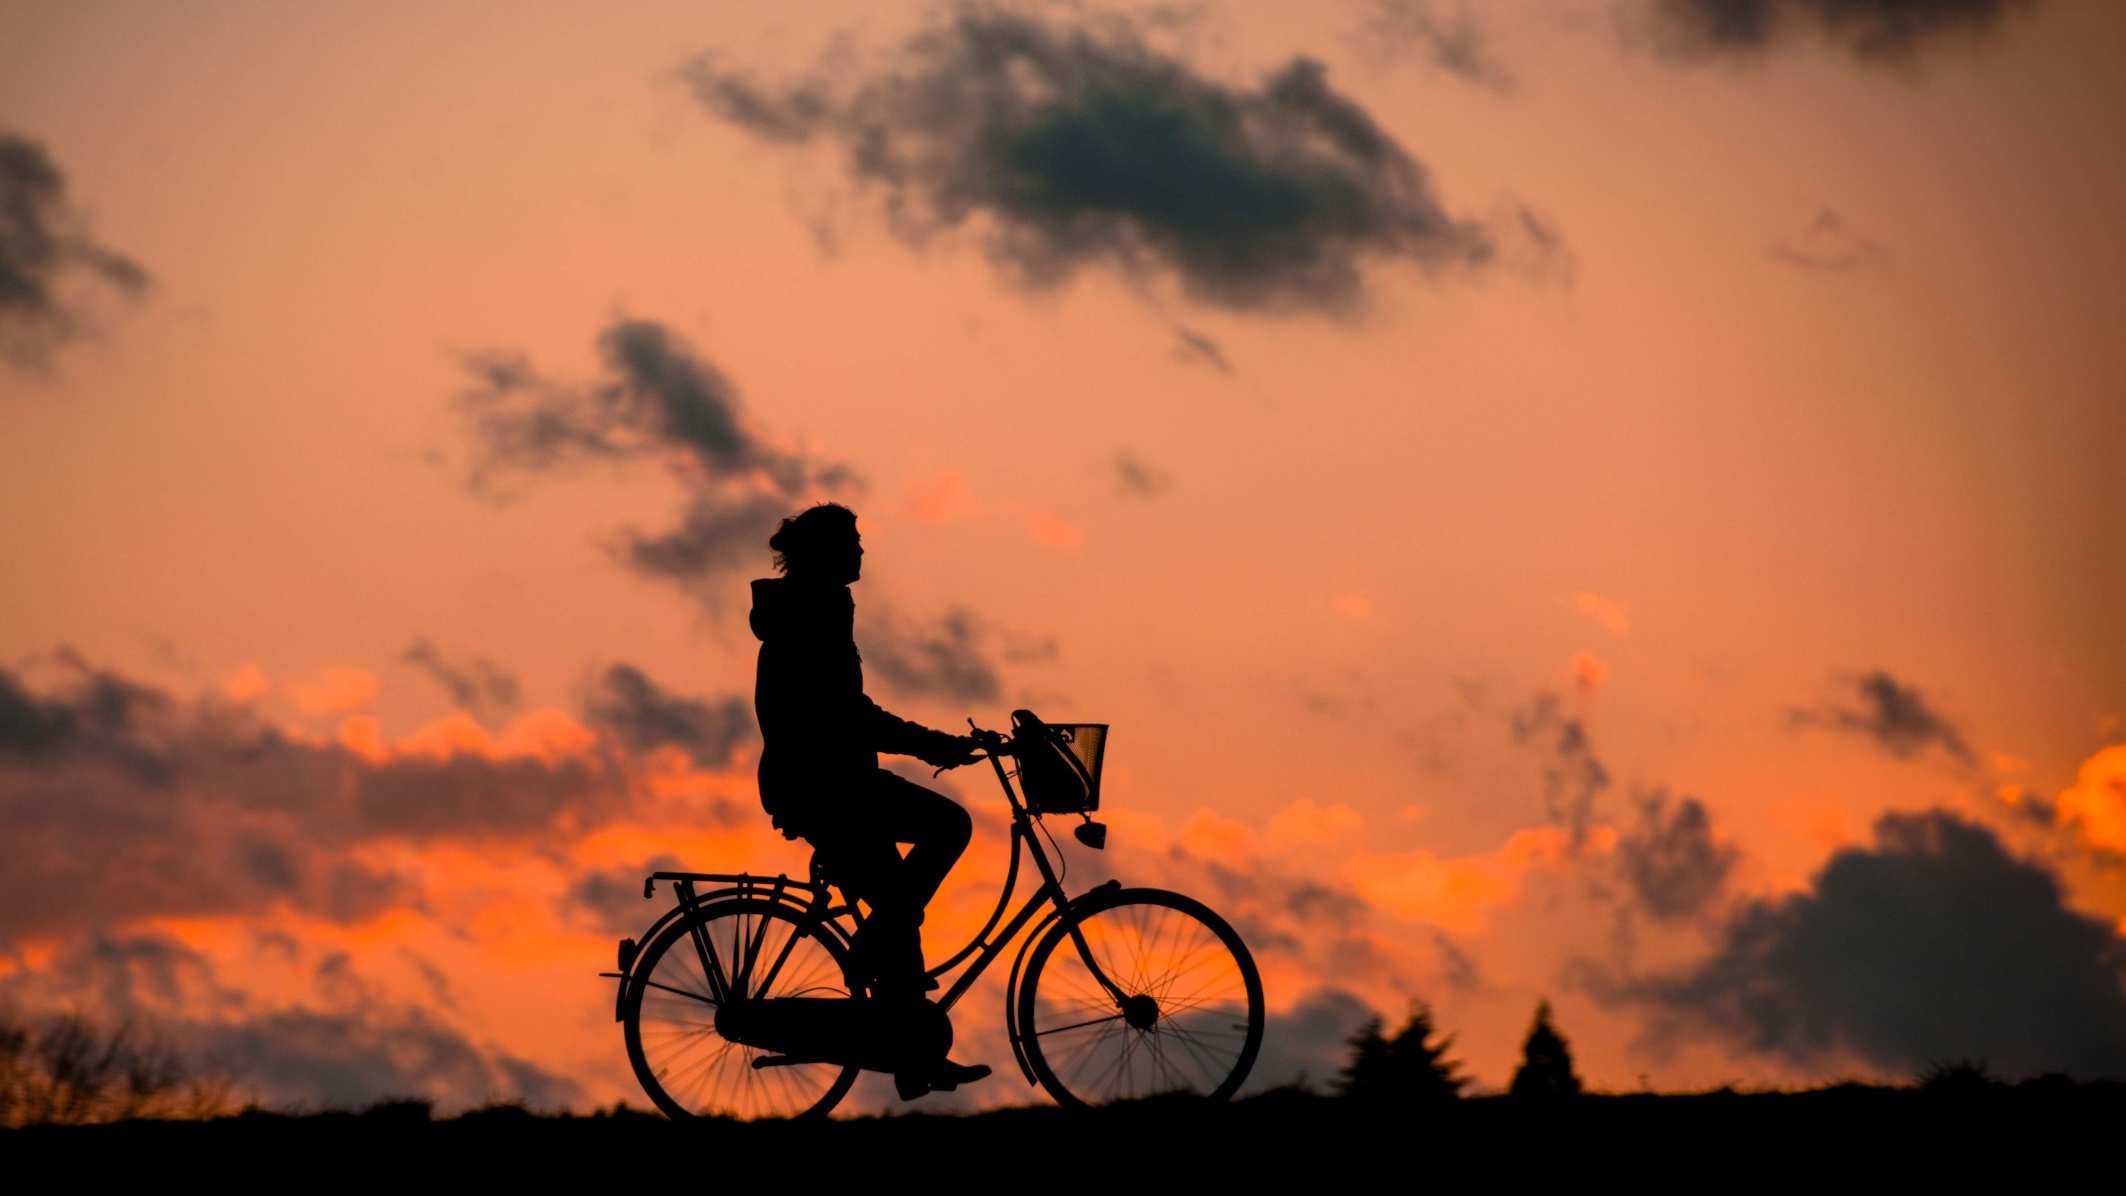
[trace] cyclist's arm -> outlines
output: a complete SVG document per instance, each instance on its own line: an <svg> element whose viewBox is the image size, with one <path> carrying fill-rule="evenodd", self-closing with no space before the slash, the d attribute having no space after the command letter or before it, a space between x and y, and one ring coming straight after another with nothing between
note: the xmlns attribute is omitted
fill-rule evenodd
<svg viewBox="0 0 2126 1196"><path fill-rule="evenodd" d="M882 753L912 756L933 764L961 763L968 757L971 744L966 738L930 728L887 712L866 695L858 694L858 722L864 728L871 747Z"/></svg>

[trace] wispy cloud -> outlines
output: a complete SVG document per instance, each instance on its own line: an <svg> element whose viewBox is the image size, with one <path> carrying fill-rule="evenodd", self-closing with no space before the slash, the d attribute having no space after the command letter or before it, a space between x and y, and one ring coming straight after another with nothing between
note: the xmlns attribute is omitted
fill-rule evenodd
<svg viewBox="0 0 2126 1196"><path fill-rule="evenodd" d="M917 246L981 216L989 258L1016 283L1051 288L1090 266L1114 269L1133 279L1167 278L1198 303L1259 312L1348 313L1363 303L1367 262L1400 263L1430 274L1499 265L1500 249L1483 222L1454 216L1435 194L1428 170L1358 103L1335 89L1322 63L1297 57L1250 86L1229 85L1153 48L1129 20L1115 16L1066 27L1023 13L967 4L910 39L886 65L867 71L841 63L779 86L760 83L711 53L697 56L681 72L698 101L718 117L772 144L837 143L853 179L880 196L892 232Z"/></svg>
<svg viewBox="0 0 2126 1196"><path fill-rule="evenodd" d="M67 180L42 144L14 133L0 130L0 356L17 367L42 367L52 350L84 330L83 298L74 284L135 299L149 290L148 272L133 259L92 239L67 195Z"/></svg>
<svg viewBox="0 0 2126 1196"><path fill-rule="evenodd" d="M2011 13L2036 9L2036 0L1654 0L1654 14L1668 49L1681 55L1754 55L1788 43L1813 38L1839 46L1864 61L1889 64L1909 63L1924 49L1959 35L1975 41L1998 33Z"/></svg>
<svg viewBox="0 0 2126 1196"><path fill-rule="evenodd" d="M1858 701L1858 706L1824 705L1789 710L1788 721L1795 726L1819 726L1861 735L1892 755L1907 760L1935 745L1966 766L1975 759L1962 733L1929 705L1916 688L1903 684L1884 671L1879 670L1840 680L1851 686Z"/></svg>

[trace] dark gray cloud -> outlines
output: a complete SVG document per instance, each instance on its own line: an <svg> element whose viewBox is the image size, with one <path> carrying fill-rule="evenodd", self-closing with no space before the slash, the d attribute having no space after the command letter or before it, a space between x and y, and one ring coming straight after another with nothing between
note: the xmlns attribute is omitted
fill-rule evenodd
<svg viewBox="0 0 2126 1196"><path fill-rule="evenodd" d="M460 708L478 713L501 713L513 709L521 698L521 688L518 678L509 669L486 658L477 656L455 659L446 656L426 637L415 640L401 655L401 661L417 668L443 688Z"/></svg>
<svg viewBox="0 0 2126 1196"><path fill-rule="evenodd" d="M544 1109L562 1109L583 1099L577 1084L521 1058L480 1045L419 1007L384 1000L347 955L327 957L313 969L313 989L304 1005L266 1009L224 983L209 960L173 939L154 935L115 937L98 935L41 966L0 978L0 997L23 1009L77 1009L104 1021L151 1026L193 1069L230 1080L239 1099L287 1109L360 1108L388 1098L419 1098L456 1108L513 1100Z"/></svg>
<svg viewBox="0 0 2126 1196"><path fill-rule="evenodd" d="M1604 996L1653 1009L1655 1041L1703 1034L1804 1067L1839 1064L1849 1053L1908 1076L1938 1060L1982 1057L1997 1074L2016 1076L2058 1071L2081 1077L2126 1076L2126 946L2109 923L2068 909L2053 873L2009 855L1990 831L1943 811L1887 814L1877 822L1873 847L1845 849L1833 855L1805 893L1781 900L1748 902L1735 911L1712 958L1680 974L1604 986Z"/></svg>
<svg viewBox="0 0 2126 1196"><path fill-rule="evenodd" d="M60 692L47 695L32 694L13 673L0 668L0 762L39 763L75 754L98 756L150 782L164 777L168 762L147 740L145 723L169 708L166 695L91 666L69 650L61 650L58 661L69 678Z"/></svg>
<svg viewBox="0 0 2126 1196"><path fill-rule="evenodd" d="M1176 342L1173 355L1177 360L1206 365L1229 376L1234 373L1234 369L1219 343L1212 337L1183 325L1175 325Z"/></svg>
<svg viewBox="0 0 2126 1196"><path fill-rule="evenodd" d="M1309 993L1287 1013L1272 1013L1267 1020L1260 1052L1243 1091L1250 1093L1285 1085L1298 1084L1315 1091L1325 1091L1349 1058L1348 1039L1377 1012L1357 995L1339 988L1323 987Z"/></svg>
<svg viewBox="0 0 2126 1196"><path fill-rule="evenodd" d="M474 435L476 453L471 481L475 489L498 493L506 479L569 471L585 464L651 458L670 463L688 492L677 524L664 532L626 531L617 546L618 557L638 571L710 595L702 582L725 567L766 555L765 541L781 518L795 511L806 494L854 486L857 479L844 465L818 462L770 444L748 425L737 390L723 373L670 329L652 320L620 319L596 338L604 374L588 384L547 379L519 355L491 352L468 355L463 361L472 383L457 399Z"/></svg>
<svg viewBox="0 0 2126 1196"><path fill-rule="evenodd" d="M10 748L0 754L0 942L20 936L83 931L127 918L250 913L281 906L348 922L415 899L400 877L371 870L347 856L348 848L381 840L536 841L560 828L596 825L632 810L636 797L625 755L602 745L585 757L561 759L418 754L373 760L334 743L292 739L242 711L208 702L190 702L112 674L77 666L77 681L43 693L0 669Z"/></svg>
<svg viewBox="0 0 2126 1196"><path fill-rule="evenodd" d="M725 375L667 327L653 320L619 319L600 332L595 345L605 373L589 385L546 380L520 356L493 352L468 355L463 361L474 382L457 400L477 436L480 476L503 471L547 472L589 460L623 458L677 450L683 463L706 481L737 479L762 482L789 497L811 484L839 476L839 468L818 466L768 444L746 426L738 393Z"/></svg>
<svg viewBox="0 0 2126 1196"><path fill-rule="evenodd" d="M754 712L748 700L730 694L710 702L666 692L637 667L623 663L609 666L588 703L585 714L592 725L611 731L620 742L638 753L669 745L681 749L702 768L716 768L729 764L735 748L752 741L758 734Z"/></svg>
<svg viewBox="0 0 2126 1196"><path fill-rule="evenodd" d="M1432 273L1498 265L1499 249L1482 222L1451 216L1436 196L1427 169L1356 102L1334 89L1321 63L1297 57L1250 87L1216 81L1147 45L1139 29L1120 17L1065 29L1026 14L967 4L908 41L890 66L868 74L835 64L787 86L761 85L708 54L687 63L682 75L707 111L771 143L837 143L852 177L881 196L891 230L913 245L980 218L988 255L1012 280L1031 288L1055 287L1086 267L1110 267L1131 278L1170 277L1196 302L1256 312L1349 312L1365 298L1364 264L1398 262Z"/></svg>
<svg viewBox="0 0 2126 1196"><path fill-rule="evenodd" d="M1775 241L1768 251L1773 260L1804 270L1827 274L1851 273L1881 261L1885 254L1880 246L1854 229L1840 214L1829 208L1822 208L1800 234Z"/></svg>
<svg viewBox="0 0 2126 1196"><path fill-rule="evenodd" d="M1514 76L1494 54L1473 6L1465 0L1451 6L1440 0L1370 0L1357 35L1360 51L1376 57L1394 60L1412 59L1503 95L1514 91Z"/></svg>
<svg viewBox="0 0 2126 1196"><path fill-rule="evenodd" d="M656 871L679 871L685 866L678 856L660 854L633 867L602 871L583 876L567 890L562 901L564 910L602 932L618 935L636 933L650 921L649 915L662 912L662 908L650 905L642 895L643 879Z"/></svg>
<svg viewBox="0 0 2126 1196"><path fill-rule="evenodd" d="M1656 0L1656 15L1669 49L1682 54L1754 54L1805 37L1815 37L1839 46L1868 61L1908 62L1925 46L1959 36L1976 41L1997 32L2011 12L2034 10L2037 0Z"/></svg>
<svg viewBox="0 0 2126 1196"><path fill-rule="evenodd" d="M1443 931L1434 929L1431 936L1435 952L1439 960L1442 977L1449 987L1460 992L1476 993L1486 991L1487 986L1474 959Z"/></svg>
<svg viewBox="0 0 2126 1196"><path fill-rule="evenodd" d="M1559 697L1544 692L1509 715L1509 728L1515 742L1536 752L1541 760L1546 813L1552 822L1569 830L1576 848L1583 843L1592 820L1596 799L1612 783L1608 771L1592 751L1582 719L1567 714Z"/></svg>
<svg viewBox="0 0 2126 1196"><path fill-rule="evenodd" d="M710 594L703 586L715 573L768 557L767 542L782 518L795 513L802 505L789 499L765 494L734 495L702 492L689 499L677 524L664 532L648 533L630 529L623 538L623 561L642 574L678 584L706 598Z"/></svg>
<svg viewBox="0 0 2126 1196"><path fill-rule="evenodd" d="M89 238L66 195L66 179L42 145L12 132L0 131L0 356L19 366L39 366L53 348L79 334L84 320L71 286L77 281L131 298L146 293L150 277L136 261Z"/></svg>
<svg viewBox="0 0 2126 1196"><path fill-rule="evenodd" d="M1739 853L1713 836L1708 812L1696 798L1687 796L1674 803L1664 789L1641 795L1636 824L1618 840L1617 865L1637 907L1660 921L1687 919L1710 907L1720 895Z"/></svg>
<svg viewBox="0 0 2126 1196"><path fill-rule="evenodd" d="M1966 766L1974 762L1973 754L1958 729L1931 708L1917 691L1880 670L1840 681L1851 684L1859 701L1858 708L1831 704L1810 708L1795 708L1789 712L1789 723L1798 726L1819 726L1863 735L1894 756L1907 760L1935 745Z"/></svg>
<svg viewBox="0 0 2126 1196"><path fill-rule="evenodd" d="M964 608L953 607L933 622L916 623L885 607L860 603L857 616L864 624L859 640L867 673L906 695L939 697L968 702L997 700L1003 689L989 643L996 634L988 624Z"/></svg>
<svg viewBox="0 0 2126 1196"><path fill-rule="evenodd" d="M1171 474L1166 470L1143 460L1127 449L1117 453L1113 461L1116 483L1120 492L1125 496L1146 499L1160 496L1170 491L1173 484Z"/></svg>

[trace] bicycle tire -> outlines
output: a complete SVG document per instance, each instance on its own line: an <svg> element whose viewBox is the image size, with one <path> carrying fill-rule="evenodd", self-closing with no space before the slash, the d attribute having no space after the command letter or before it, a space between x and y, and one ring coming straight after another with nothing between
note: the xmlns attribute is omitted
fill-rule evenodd
<svg viewBox="0 0 2126 1196"><path fill-rule="evenodd" d="M1245 1081L1260 1049L1265 1020L1262 984L1250 951L1228 922L1197 900L1165 889L1122 889L1085 897L1051 927L1029 954L1017 1001L1016 1027L1026 1060L1037 1081L1061 1106L1080 1107L1180 1090L1221 1101L1230 1099ZM1130 999L1151 998L1157 1017L1146 1021L1141 1004L1135 1020L1094 977L1074 945L1058 956L1058 948L1072 941L1072 927L1079 927L1101 968Z"/></svg>
<svg viewBox="0 0 2126 1196"><path fill-rule="evenodd" d="M735 975L757 928L761 927L759 957L768 968L787 941L791 956L806 955L793 966L790 959L753 996L848 995L852 987L847 949L823 924L785 903L761 897L734 897L710 901L676 920L642 950L631 976L622 1018L629 1060L639 1082L658 1109L674 1120L722 1116L738 1118L822 1118L834 1108L853 1086L859 1070L854 1064L814 1063L754 1070L751 1060L765 1052L723 1038L714 1029L715 1004L691 937L697 925L719 946L719 965ZM772 934L772 923L788 923L787 934ZM687 1058L706 1046L706 1057ZM652 1025L646 1041L644 1020Z"/></svg>

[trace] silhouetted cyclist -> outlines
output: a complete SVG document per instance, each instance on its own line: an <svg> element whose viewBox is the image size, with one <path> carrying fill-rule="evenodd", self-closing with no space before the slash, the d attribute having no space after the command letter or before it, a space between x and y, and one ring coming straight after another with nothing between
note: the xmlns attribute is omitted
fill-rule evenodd
<svg viewBox="0 0 2126 1196"><path fill-rule="evenodd" d="M757 668L756 709L763 740L758 779L763 806L784 836L810 841L830 878L873 908L853 942L857 965L878 980L875 991L882 1001L920 1001L936 984L925 976L920 934L924 908L972 838L972 819L955 801L879 767L878 753L910 755L936 766L960 765L975 759L976 741L909 722L883 710L864 694L860 659L853 640L853 598L848 586L859 578L863 550L852 510L825 502L784 520L769 542L783 576L752 581L751 629L762 642ZM903 1099L983 1078L990 1069L939 1059L914 1065L895 1079ZM913 844L904 859L895 845Z"/></svg>

